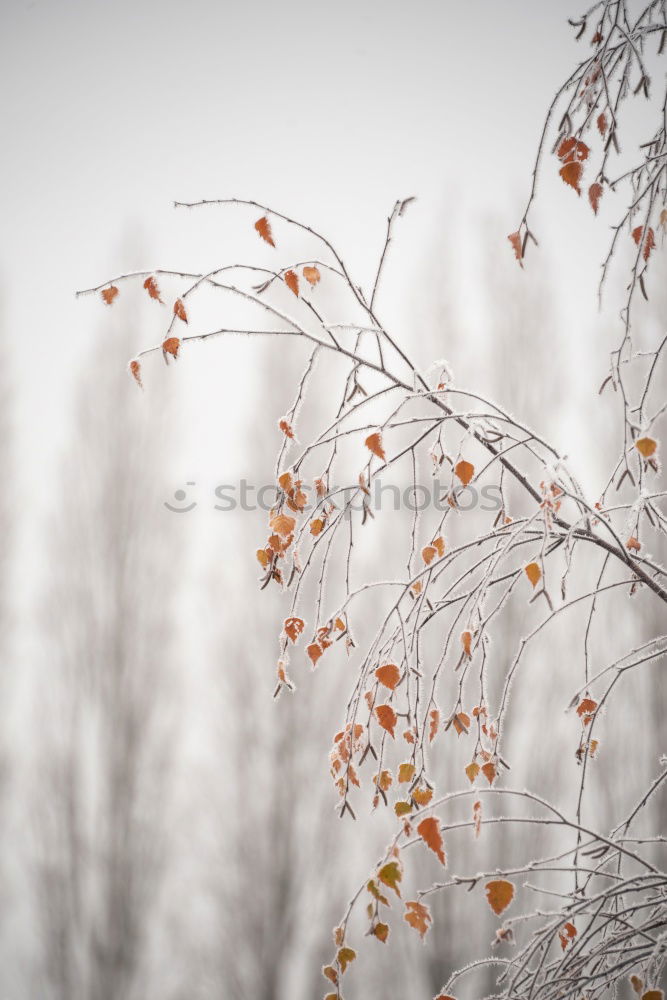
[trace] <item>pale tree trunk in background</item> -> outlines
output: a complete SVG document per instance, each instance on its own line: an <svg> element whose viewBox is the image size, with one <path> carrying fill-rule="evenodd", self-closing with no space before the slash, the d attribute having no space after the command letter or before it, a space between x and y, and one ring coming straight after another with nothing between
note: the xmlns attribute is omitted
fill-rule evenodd
<svg viewBox="0 0 667 1000"><path fill-rule="evenodd" d="M51 562L44 624L46 648L34 691L37 720L32 814L37 832L37 863L33 874L36 912L41 923L44 950L44 996L67 1000L121 1000L147 995L145 977L161 878L167 859L170 800L169 774L179 732L173 713L178 702L174 672L172 641L178 585L178 560L160 517L161 442L170 439L168 419L151 400L152 426L146 426L148 405L126 374L126 361L132 350L128 338L120 338L85 366L76 415L76 445L65 461L58 514L49 544Z"/></svg>
<svg viewBox="0 0 667 1000"><path fill-rule="evenodd" d="M9 340L4 318L4 302L0 294L0 342L3 348L3 362L0 368L0 465L3 486L0 498L0 652L4 661L6 655L10 614L9 603L9 571L13 522L12 514L13 476L13 464L12 441L13 435L11 355Z"/></svg>
<svg viewBox="0 0 667 1000"><path fill-rule="evenodd" d="M376 959L378 979L388 998L398 1000L415 995L435 995L460 956L456 902L450 894L442 893L429 898L428 903L433 915L433 926L422 943L418 934L403 921L404 906L398 900L384 917L391 927L390 948L385 952L378 947ZM419 295L415 294L410 310L418 334L415 338L415 349L420 365L426 370L437 361L446 361L456 376L460 376L467 338L462 309L460 255L451 235L453 228L448 224L438 226L418 273ZM452 730L439 734L429 753L437 763L440 784L435 790L436 796L456 785L459 777L457 760L451 751L454 735ZM433 861L420 852L413 852L405 856L406 878L410 875L413 888L424 888L434 880ZM441 514L428 509L420 516L418 524L419 549L429 542ZM442 626L438 624L424 639L424 658L437 661L442 651ZM433 484L432 469L424 463L418 471L418 481L428 486ZM453 544L450 519L444 533L447 547ZM446 666L442 687L450 694L448 671L451 667ZM417 897L406 888L402 895L409 900ZM448 699L440 697L439 703L443 708ZM399 788L393 798L402 798ZM412 531L409 523L403 531Z"/></svg>
<svg viewBox="0 0 667 1000"><path fill-rule="evenodd" d="M628 746L633 746L636 740L638 727L644 734L645 769L643 773L656 778L660 772L659 758L667 754L667 685L665 681L665 665L663 659L641 671L640 677L642 692L640 715L642 722L638 723L636 710L626 712L626 722ZM667 288L665 267L663 262L662 281L654 281L654 289L648 303L643 304L643 324L657 324L662 336L667 336ZM637 822L635 833L652 829L667 835L667 789L663 788L661 793L657 794ZM664 635L667 631L667 616L657 601L645 606L645 621L641 640L646 641L655 636ZM657 397L667 398L667 377L663 361L662 371L657 373L658 381L657 386L663 390ZM662 550L652 553L657 562L664 566L667 556L667 551L663 545ZM662 453L661 458L663 469L666 461L664 432L665 422L663 417L662 426ZM664 849L656 847L656 863L663 863Z"/></svg>
<svg viewBox="0 0 667 1000"><path fill-rule="evenodd" d="M343 868L345 844L352 850L349 824L337 819L335 790L329 781L327 755L346 701L344 665L323 662L314 676L305 655L305 635L292 652L290 673L297 685L296 693L273 700L279 634L289 605L275 584L260 592L258 581L261 569L254 556L267 531L268 513L259 510L223 515L237 517L238 529L234 554L227 553L226 570L212 569L210 589L213 605L224 610L220 620L224 630L213 638L212 662L215 666L212 691L220 698L216 740L219 748L220 852L211 872L217 884L219 924L216 996L230 1000L294 1000L318 995L324 983L320 970L331 944L330 931L344 906L344 880L336 881L333 874ZM288 372L298 371L298 355L265 346L260 380L255 386L257 426L249 432L243 473L250 483L271 484L281 437L276 422L292 400L283 398Z"/></svg>
<svg viewBox="0 0 667 1000"><path fill-rule="evenodd" d="M11 540L16 529L16 518L13 512L15 496L13 441L13 409L11 365L11 353L4 315L4 296L0 296L0 339L3 361L0 371L0 468L2 472L2 490L0 494L0 696L3 718L0 741L0 841L5 847L2 852L3 861L2 890L0 894L0 939L3 944L2 950L8 959L11 944L8 940L5 917L11 911L7 903L12 891L8 859L12 857L12 834L7 795L7 789L12 777L12 751L10 730L8 726L9 712L15 693L16 674L14 668L15 655L12 642L14 634L11 601ZM12 966L9 961L3 961L4 973L0 979L1 983Z"/></svg>
<svg viewBox="0 0 667 1000"><path fill-rule="evenodd" d="M556 440L561 429L558 423L557 405L567 363L558 350L558 324L554 312L553 293L549 276L531 274L529 279L515 267L509 276L499 272L494 248L486 263L484 282L487 324L483 329L483 340L478 346L485 359L483 377L488 385L490 397L511 413L521 413L527 426ZM511 737L507 747L513 769L503 777L503 783L514 788L535 787L547 798L558 798L560 776L557 768L548 767L533 752L540 739L540 717L532 709L536 701L547 704L554 693L553 674L543 669L530 684L517 685L512 711L517 721L506 728ZM477 868L489 870L513 857L537 856L542 849L532 828L499 824L482 830ZM489 670L491 705L497 705L500 694L493 664L510 663L516 652L519 639L529 630L530 613L526 608L526 592L519 587L506 608L501 632L495 631ZM481 931L474 947L478 955L488 951L500 922L485 908ZM494 993L499 968L487 970L480 983L484 995ZM557 638L563 660L569 657L568 641L563 631ZM548 368L552 371L549 381L539 383L533 374ZM508 482L507 497L510 517L513 512L513 498L517 492ZM499 956L504 957L511 946L503 943L495 948ZM500 813L517 809L514 804L500 809ZM548 610L545 604L537 610L541 616Z"/></svg>

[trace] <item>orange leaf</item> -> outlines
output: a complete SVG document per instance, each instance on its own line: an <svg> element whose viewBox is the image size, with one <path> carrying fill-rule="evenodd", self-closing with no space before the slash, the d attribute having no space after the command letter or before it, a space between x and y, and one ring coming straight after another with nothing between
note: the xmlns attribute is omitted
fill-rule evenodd
<svg viewBox="0 0 667 1000"><path fill-rule="evenodd" d="M393 664L385 664L375 670L375 675L381 684L391 690L394 690L398 684L400 679L400 671L397 665Z"/></svg>
<svg viewBox="0 0 667 1000"><path fill-rule="evenodd" d="M317 631L316 642L317 640L325 651L332 643L332 641L329 637L330 633L330 628L326 626L318 629Z"/></svg>
<svg viewBox="0 0 667 1000"><path fill-rule="evenodd" d="M581 191L579 184L582 175L583 169L581 162L574 160L569 160L560 168L559 173L563 181L570 186L580 195Z"/></svg>
<svg viewBox="0 0 667 1000"><path fill-rule="evenodd" d="M340 966L342 975L344 974L348 965L356 959L356 952L352 949L348 947L343 947L338 951L337 960Z"/></svg>
<svg viewBox="0 0 667 1000"><path fill-rule="evenodd" d="M525 573L533 587L534 588L540 580L542 575L539 565L535 562L531 562L524 567Z"/></svg>
<svg viewBox="0 0 667 1000"><path fill-rule="evenodd" d="M603 192L602 185L596 182L589 187L588 198L589 196L589 201L594 212L597 216L599 206L599 202Z"/></svg>
<svg viewBox="0 0 667 1000"><path fill-rule="evenodd" d="M376 777L376 785L385 792L391 787L392 781L392 776L390 770L383 770Z"/></svg>
<svg viewBox="0 0 667 1000"><path fill-rule="evenodd" d="M593 715L598 706L597 702L589 698L584 698L579 704L576 711L579 716L582 720L582 724L586 726L592 721Z"/></svg>
<svg viewBox="0 0 667 1000"><path fill-rule="evenodd" d="M263 240L273 247L275 247L275 243L273 239L271 227L269 222L266 216L263 216L255 222L255 229Z"/></svg>
<svg viewBox="0 0 667 1000"><path fill-rule="evenodd" d="M390 906L388 899L380 892L375 880L371 879L367 884L366 888L373 897L374 898L385 905ZM400 882L400 871L398 880Z"/></svg>
<svg viewBox="0 0 667 1000"><path fill-rule="evenodd" d="M626 543L626 548L631 551L639 552L641 548L641 544L635 536L631 536Z"/></svg>
<svg viewBox="0 0 667 1000"><path fill-rule="evenodd" d="M664 1000L664 993L660 988L655 990L649 990L643 994L641 1000Z"/></svg>
<svg viewBox="0 0 667 1000"><path fill-rule="evenodd" d="M406 911L404 914L404 920L417 930L423 940L433 919L427 906L417 901L406 901Z"/></svg>
<svg viewBox="0 0 667 1000"><path fill-rule="evenodd" d="M440 557L444 556L445 548L445 544L444 540L442 536L438 536L433 540L432 544L435 548L437 552Z"/></svg>
<svg viewBox="0 0 667 1000"><path fill-rule="evenodd" d="M475 838L478 838L481 832L482 810L482 802L478 800L473 803L473 817Z"/></svg>
<svg viewBox="0 0 667 1000"><path fill-rule="evenodd" d="M410 762L400 764L398 772L398 783L406 783L412 781L415 773L415 766Z"/></svg>
<svg viewBox="0 0 667 1000"><path fill-rule="evenodd" d="M140 362L137 360L132 360L129 365L129 370L131 374L139 386L142 387L141 368Z"/></svg>
<svg viewBox="0 0 667 1000"><path fill-rule="evenodd" d="M382 443L382 438L381 433L377 432L368 436L365 441L365 445L371 452L384 461L386 457L385 454Z"/></svg>
<svg viewBox="0 0 667 1000"><path fill-rule="evenodd" d="M338 981L338 975L336 971L331 965L322 967L322 975L336 985Z"/></svg>
<svg viewBox="0 0 667 1000"><path fill-rule="evenodd" d="M647 263L651 252L656 247L655 240L654 231L652 227L647 228L643 243L642 256ZM644 227L638 225L632 232L632 236L636 244L639 246L642 240L644 232Z"/></svg>
<svg viewBox="0 0 667 1000"><path fill-rule="evenodd" d="M657 448L657 442L653 439L649 437L642 437L635 442L635 447L644 458L649 458L654 455Z"/></svg>
<svg viewBox="0 0 667 1000"><path fill-rule="evenodd" d="M601 136L605 135L607 128L607 119L604 111L598 115L597 120L597 126Z"/></svg>
<svg viewBox="0 0 667 1000"><path fill-rule="evenodd" d="M654 232L652 228L649 228L645 242L643 254L645 262L647 261L651 251L656 246Z"/></svg>
<svg viewBox="0 0 667 1000"><path fill-rule="evenodd" d="M455 473L462 483L466 486L470 483L474 475L474 466L465 460L460 460L455 467Z"/></svg>
<svg viewBox="0 0 667 1000"><path fill-rule="evenodd" d="M559 932L559 938L562 950L565 950L570 940L576 936L577 932L576 928L572 923L568 921Z"/></svg>
<svg viewBox="0 0 667 1000"><path fill-rule="evenodd" d="M402 817L400 816L406 815L412 812L412 807L410 803L406 801L397 801L394 806L394 810L397 817Z"/></svg>
<svg viewBox="0 0 667 1000"><path fill-rule="evenodd" d="M319 269L315 266L305 266L303 269L303 276L313 288L319 282L321 277Z"/></svg>
<svg viewBox="0 0 667 1000"><path fill-rule="evenodd" d="M162 303L160 292L156 279L152 276L150 276L144 281L143 286L148 292L150 297L158 302Z"/></svg>
<svg viewBox="0 0 667 1000"><path fill-rule="evenodd" d="M401 894L398 885L402 880L402 871L398 861L391 861L383 866L378 872L378 877L381 882L394 890L399 898Z"/></svg>
<svg viewBox="0 0 667 1000"><path fill-rule="evenodd" d="M510 881L500 879L491 881L486 884L486 894L488 902L494 912L499 915L509 906L514 897L514 886Z"/></svg>
<svg viewBox="0 0 667 1000"><path fill-rule="evenodd" d="M459 736L463 733L468 734L470 723L470 718L465 712L461 712L454 715L452 719L452 722L456 731Z"/></svg>
<svg viewBox="0 0 667 1000"><path fill-rule="evenodd" d="M278 424L279 428L287 438L294 439L294 433L292 428L288 421L283 417Z"/></svg>
<svg viewBox="0 0 667 1000"><path fill-rule="evenodd" d="M644 984L641 978L633 974L630 977L630 982L634 991L638 994L642 992Z"/></svg>
<svg viewBox="0 0 667 1000"><path fill-rule="evenodd" d="M293 489L294 484L292 476L290 472L285 472L278 477L278 483L282 490L286 493L290 493Z"/></svg>
<svg viewBox="0 0 667 1000"><path fill-rule="evenodd" d="M426 565L429 565L436 555L437 554L436 550L434 546L429 545L422 548L422 558Z"/></svg>
<svg viewBox="0 0 667 1000"><path fill-rule="evenodd" d="M289 639L295 644L303 631L306 623L299 617L288 617L284 623L284 630Z"/></svg>
<svg viewBox="0 0 667 1000"><path fill-rule="evenodd" d="M522 267L523 249L520 232L518 231L511 234L507 237L514 251L515 257Z"/></svg>
<svg viewBox="0 0 667 1000"><path fill-rule="evenodd" d="M429 742L432 742L438 731L440 723L440 714L439 710L435 709L430 712L430 719L431 719L429 731Z"/></svg>
<svg viewBox="0 0 667 1000"><path fill-rule="evenodd" d="M435 817L427 817L421 821L417 827L417 832L431 850L436 854L443 866L446 864L445 854L443 848L443 842L441 833L439 820Z"/></svg>
<svg viewBox="0 0 667 1000"><path fill-rule="evenodd" d="M289 536L293 531L296 523L294 518L284 514L280 514L271 518L269 523L272 530L274 532L283 538Z"/></svg>
<svg viewBox="0 0 667 1000"><path fill-rule="evenodd" d="M372 931L373 935L384 944L386 942L389 934L389 928L387 924L381 923L377 923L374 927Z"/></svg>
<svg viewBox="0 0 667 1000"><path fill-rule="evenodd" d="M471 784L473 784L476 778L480 772L480 768L478 764L474 761L465 767L465 772Z"/></svg>
<svg viewBox="0 0 667 1000"><path fill-rule="evenodd" d="M381 727L389 733L394 738L396 737L394 732L397 719L396 713L390 705L385 704L375 707L375 713Z"/></svg>
<svg viewBox="0 0 667 1000"><path fill-rule="evenodd" d="M497 774L495 764L492 762L488 762L482 765L481 770L490 785L492 785L495 779Z"/></svg>
<svg viewBox="0 0 667 1000"><path fill-rule="evenodd" d="M304 510L308 501L307 495L300 489L300 483L297 482L296 488L288 495L287 506L292 510L296 512L300 512Z"/></svg>
<svg viewBox="0 0 667 1000"><path fill-rule="evenodd" d="M324 527L325 523L320 517L311 521L310 526L310 532L313 536L317 537L322 531Z"/></svg>
<svg viewBox="0 0 667 1000"><path fill-rule="evenodd" d="M287 674L286 668L285 661L279 659L277 666L277 676L279 681L283 684L287 686L290 690L294 690L294 686L290 680Z"/></svg>
<svg viewBox="0 0 667 1000"><path fill-rule="evenodd" d="M465 652L466 656L471 657L471 650L472 634L470 630L464 630L461 634L461 643Z"/></svg>
<svg viewBox="0 0 667 1000"><path fill-rule="evenodd" d="M429 804L433 796L433 789L427 787L425 788L417 788L413 790L412 797L419 806L423 807Z"/></svg>
<svg viewBox="0 0 667 1000"><path fill-rule="evenodd" d="M107 305L111 305L116 297L119 293L119 290L116 286L112 285L111 286L102 290L101 293L103 300Z"/></svg>
<svg viewBox="0 0 667 1000"><path fill-rule="evenodd" d="M163 356L164 356L166 361L166 355L168 354L177 359L180 347L180 339L176 337L170 337L165 340L162 345Z"/></svg>
<svg viewBox="0 0 667 1000"><path fill-rule="evenodd" d="M559 146L557 153L558 157L566 164L575 161L582 162L586 160L590 151L588 146L583 142L570 137L563 139Z"/></svg>
<svg viewBox="0 0 667 1000"><path fill-rule="evenodd" d="M186 311L183 303L180 298L175 301L173 309L174 315L181 320L187 324L188 322Z"/></svg>
<svg viewBox="0 0 667 1000"><path fill-rule="evenodd" d="M271 550L269 554L284 554L289 548L294 537L290 534L284 537L280 536L278 533L274 533L269 536L267 550Z"/></svg>
<svg viewBox="0 0 667 1000"><path fill-rule="evenodd" d="M314 668L315 667L319 659L323 654L323 650L319 643L315 642L308 645L307 649L307 653L312 662Z"/></svg>
<svg viewBox="0 0 667 1000"><path fill-rule="evenodd" d="M270 557L265 549L257 549L256 554L257 558L263 568L267 567L270 560Z"/></svg>
<svg viewBox="0 0 667 1000"><path fill-rule="evenodd" d="M298 275L292 270L288 270L284 276L285 283L295 296L299 296L299 284Z"/></svg>

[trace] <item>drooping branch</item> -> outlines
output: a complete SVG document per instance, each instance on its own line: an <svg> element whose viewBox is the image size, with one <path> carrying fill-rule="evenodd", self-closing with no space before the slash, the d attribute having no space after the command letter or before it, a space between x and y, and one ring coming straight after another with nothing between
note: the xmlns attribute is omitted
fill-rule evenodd
<svg viewBox="0 0 667 1000"><path fill-rule="evenodd" d="M592 643L593 624L613 609L621 593L667 604L667 573L660 561L667 524L664 495L651 481L661 473L655 429L666 408L660 402L650 415L667 337L648 352L633 348L631 318L636 287L646 296L646 271L655 254L655 231L663 223L667 171L664 118L634 168L609 181L609 158L619 146L622 106L632 89L650 96L648 61L665 48L665 0L654 0L632 21L624 0L600 0L575 25L582 36L593 27L592 50L560 88L546 117L526 211L510 242L522 267L531 233L529 218L557 109L562 115L553 146L564 182L578 192L592 152L582 137L596 128L602 147L589 201L596 214L606 188L629 189L628 208L616 229L602 278L626 228L635 253L619 348L613 353L610 379L623 401L624 446L598 502L586 496L568 462L546 439L482 394L456 385L445 362L426 376L381 319L378 305L386 261L399 221L413 199L395 202L369 290L363 290L330 240L312 227L256 201L233 199L174 204L191 209L211 205L252 218L259 238L278 256L288 228L299 234L298 257L273 267L230 262L203 274L168 270L133 272L91 289L111 305L123 284L140 279L152 300L163 303L157 282L188 282L174 300L161 344L139 351L129 368L140 385L145 362L160 350L168 363L194 342L235 334L300 338L310 348L289 408L278 421L275 497L265 539L257 551L261 588L277 585L292 595L279 637L275 695L294 690L289 658L301 649L313 668L342 648L357 666L340 731L334 738L329 763L341 815L356 817L354 800L367 780L374 809L393 806L397 831L369 878L354 894L334 935L336 953L324 974L340 999L342 978L356 954L346 942L352 913L363 896L368 904L368 934L386 942L389 928L382 918L392 892L399 896L404 854L422 845L446 865L444 837L530 824L563 838L545 856L484 873L459 873L418 891L402 916L423 937L433 921L426 902L435 892L486 887L488 903L499 918L516 898L513 878L538 878L522 888L553 898L553 911L529 909L502 921L496 944L523 939L513 958L484 960L500 966L499 998L600 997L631 970L642 969L642 989L657 984L665 958L657 931L667 918L667 879L646 849L658 839L626 836L636 816L663 788L664 771L650 782L634 809L607 831L584 819L583 807L597 756L602 715L621 679L667 654L663 636L641 643L599 668ZM533 792L503 787L512 766L505 745L509 705L526 657L554 623L562 628L583 610L581 671L572 684L580 777L572 810L559 809ZM375 499L386 478L405 483L414 505L394 512L389 571L382 559L369 569L358 538L382 511ZM221 294L221 302L249 303L268 324L238 325L224 315L218 328L177 337L182 324L197 320L198 295L204 288ZM440 790L435 742L449 732L469 737L470 759L461 778L466 788ZM491 643L518 607L521 622L499 683L488 685ZM429 512L418 512L416 501L424 463L432 468L434 487ZM311 427L301 414L314 393L331 406L321 427ZM493 804L515 797L537 808L533 816L495 814ZM471 800L473 817L450 817L449 810ZM475 962L449 979L444 992L482 964ZM488 490L492 507L465 501ZM540 880L548 872L560 875L557 889ZM621 494L612 504L605 497L612 483ZM627 373L643 370L639 391ZM434 811L448 810L446 823Z"/></svg>

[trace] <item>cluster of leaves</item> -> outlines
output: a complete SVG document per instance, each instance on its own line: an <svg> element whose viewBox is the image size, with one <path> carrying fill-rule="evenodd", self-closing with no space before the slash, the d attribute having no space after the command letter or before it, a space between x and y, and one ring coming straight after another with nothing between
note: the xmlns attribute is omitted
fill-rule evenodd
<svg viewBox="0 0 667 1000"><path fill-rule="evenodd" d="M626 0L599 0L580 18L569 22L576 30L577 39L590 44L590 50L558 90L548 113L537 155L530 196L518 228L508 237L519 264L523 267L528 242L538 243L530 227L531 210L537 191L538 168L546 152L552 118L559 112L560 118L552 151L560 164L558 174L580 196L585 172L589 174L587 193L591 208L597 216L605 192L623 193L623 212L613 226L613 237L602 269L600 292L617 249L634 246L627 297L622 313L623 331L619 345L611 352L609 374L602 387L611 384L619 395L623 408L624 449L615 472L634 478L637 474L627 458L632 445L660 415L647 413L646 404L652 372L646 381L646 365L657 359L666 344L663 339L652 352L637 351L633 344L630 319L632 303L637 289L648 300L647 271L657 243L657 233L667 233L667 88L660 62L667 46L667 15L664 0L645 3L633 14ZM620 139L627 99L640 97L656 108L657 126L630 157L623 158ZM636 370L640 387L637 397L633 399L632 389ZM612 163L624 162L615 175L612 171ZM651 62L655 62L657 73L652 72Z"/></svg>

